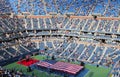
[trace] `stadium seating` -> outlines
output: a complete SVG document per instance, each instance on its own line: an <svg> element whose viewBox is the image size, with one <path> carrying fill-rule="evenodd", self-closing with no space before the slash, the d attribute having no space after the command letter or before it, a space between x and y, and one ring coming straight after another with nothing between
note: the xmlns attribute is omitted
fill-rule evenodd
<svg viewBox="0 0 120 77"><path fill-rule="evenodd" d="M0 0L0 61L7 60L21 55L27 53L31 52L37 49L39 49L40 54L48 55L52 56L53 55L58 58L61 59L68 59L76 61L83 61L86 63L101 65L102 66L113 67L112 71L113 77L119 77L120 75L119 71L120 71L119 65L120 51L119 45L120 39L120 21L112 18L118 18L120 14L120 0L19 0ZM91 16L95 16L93 15L100 15L97 17L104 17L107 19L106 17L111 17L111 20L89 18ZM8 13L14 13L14 17L2 17L3 15ZM30 16L24 15L23 13L25 12L30 13ZM72 15L66 15L69 13L73 13L73 18ZM83 15L83 18L78 18ZM78 16L75 19L74 16ZM32 18L32 15L36 15L34 16ZM40 40L38 41L36 43L36 40ZM84 17L88 17L88 18L84 18ZM53 15L56 14L58 15Z"/></svg>
<svg viewBox="0 0 120 77"><path fill-rule="evenodd" d="M54 0L47 1L48 0L42 1L42 0L36 0L35 1L33 0L33 1L26 1L26 0L21 0L20 2L16 0L10 0L8 1L6 0L4 1L4 0L1 0L1 2L0 3L2 4L1 6L3 7L1 8L1 12L10 12L11 11L15 13L18 14L19 12L30 12L31 14L34 14L34 15L46 15L46 14L49 14L50 12L56 12L61 14L63 14L68 12L74 12L75 13L75 15L80 15L80 16L85 15L86 16L86 15L89 15L92 14L94 12L94 13L99 13L100 14L108 17L108 16L117 17L119 15L119 10L116 9L119 8L119 4L118 3L119 3L119 0L116 0L116 1L111 1L111 3L108 4L108 0L105 0L103 1L103 0L93 0L93 1L90 1L90 0L81 0L82 1L74 0L73 2L72 0L63 0L63 1L58 1L58 0L54 1ZM4 4L2 4L3 2ZM33 2L34 4L32 4ZM2 5L4 5L4 7ZM81 7L79 8L79 6ZM9 10L8 7L9 7ZM9 1L11 1L9 2ZM27 3L25 4L25 3ZM18 9L18 8L20 8ZM113 10L111 11L111 10ZM12 4L12 5L11 4ZM7 9L6 9L7 8ZM39 9L38 9L39 8Z"/></svg>
<svg viewBox="0 0 120 77"><path fill-rule="evenodd" d="M26 77L26 76L29 77L27 76L31 77L32 76L26 75L25 76L24 72L15 70L15 69L10 70L2 68L1 66L0 68L0 76L3 77L15 77L13 76L17 77L21 77L19 76Z"/></svg>
<svg viewBox="0 0 120 77"><path fill-rule="evenodd" d="M52 44L49 46L48 47L45 43L47 42L45 41L40 43L40 48L41 52L43 49L45 52L45 48L47 48L47 51L44 53L53 54L59 56L63 56L60 58L67 58L65 59L69 58L73 59L73 58L77 60L85 61L90 63L99 64L105 66L106 66L109 61L111 61L111 65L113 61L114 62L115 62L117 58L118 58L116 54L120 54L119 53L120 50L113 47L112 48L108 47L100 46L96 44L92 45L91 44L85 45L81 43L82 44L76 43L72 43L74 42L67 43L65 40L60 46L60 42L58 41L57 40L55 41L56 43L49 42L50 43ZM51 47L49 47L54 45L55 46L55 50ZM57 44L56 44L57 42L59 43ZM56 46L57 45L59 46Z"/></svg>
<svg viewBox="0 0 120 77"><path fill-rule="evenodd" d="M120 61L116 62L116 63L112 71L113 75L112 77L119 77L120 75L120 71L119 73L120 69Z"/></svg>

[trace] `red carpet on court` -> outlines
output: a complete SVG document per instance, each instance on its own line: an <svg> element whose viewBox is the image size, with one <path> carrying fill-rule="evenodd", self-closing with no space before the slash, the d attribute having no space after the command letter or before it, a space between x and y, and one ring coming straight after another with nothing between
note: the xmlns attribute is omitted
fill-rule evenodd
<svg viewBox="0 0 120 77"><path fill-rule="evenodd" d="M30 59L28 61L25 59L22 60L17 62L19 64L21 64L25 66L29 66L39 61L40 60Z"/></svg>

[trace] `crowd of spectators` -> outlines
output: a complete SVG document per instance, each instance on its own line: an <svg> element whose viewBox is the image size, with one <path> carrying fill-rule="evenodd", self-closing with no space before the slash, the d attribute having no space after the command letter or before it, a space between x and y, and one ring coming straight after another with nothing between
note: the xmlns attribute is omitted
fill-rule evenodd
<svg viewBox="0 0 120 77"><path fill-rule="evenodd" d="M52 41L51 41L49 37L49 40L45 40L39 44L40 46L40 50L42 53L51 55L55 55L60 58L63 59L61 58L69 59L67 58L72 59L73 59L77 61L77 60L79 61L83 61L95 64L99 64L104 66L108 66L109 67L114 66L115 62L118 61L119 57L120 56L115 54L119 54L119 52L120 50L116 48L112 47L112 48L108 46L106 47L99 45L99 43L89 44L90 43L86 44L80 43L75 42L80 40L73 41L71 40L70 42L70 38L68 41L68 38L63 39L59 40L58 41L56 37L56 40ZM50 48L48 42L51 43L51 47Z"/></svg>
<svg viewBox="0 0 120 77"><path fill-rule="evenodd" d="M25 0L19 0L21 1L13 0L8 0L10 1L5 0L1 0L1 2L0 3L5 6L3 7L2 5L1 12L6 12L5 10L9 11L10 10L15 13L18 14L24 12L30 12L31 14L40 15L44 15L48 14L52 12L55 12L63 15L64 14L68 12L73 12L75 16L76 15L81 15L85 16L89 15L93 13L98 13L105 16L113 16L111 17L115 16L115 17L119 16L119 10L116 8L119 8L120 6L118 3L120 2L119 0L114 0L116 1L111 0L110 2L107 0L80 0L81 1L77 0L51 0L47 1L49 0L31 0L33 1Z"/></svg>
<svg viewBox="0 0 120 77"><path fill-rule="evenodd" d="M0 55L0 61L9 59L15 57L19 56L25 53L27 53L33 51L37 49L35 43L31 42L30 39L31 38L25 38L27 39L23 38L25 39L14 40L16 41L2 42L0 45L1 45L0 48L1 48L0 51L1 52Z"/></svg>
<svg viewBox="0 0 120 77"><path fill-rule="evenodd" d="M117 61L115 66L114 67L112 71L112 75L113 73L112 77L119 77L120 75L120 60L118 61Z"/></svg>
<svg viewBox="0 0 120 77"><path fill-rule="evenodd" d="M11 58L30 51L36 49L37 45L36 43L32 42L25 42L31 39L27 38L23 38L23 37L28 36L33 33L38 34L36 35L43 34L41 35L64 34L62 41L53 40L55 41L53 42L49 42L48 38L44 39L41 38L43 42L40 43L40 51L45 52L44 54L53 55L63 59L71 59L75 61L81 61L90 62L90 63L103 65L110 66L114 66L115 62L117 62L118 60L118 64L115 65L115 70L113 70L114 74L114 76L112 77L120 76L119 69L120 65L119 61L119 55L115 54L120 54L120 50L113 47L111 47L113 48L96 45L88 44L86 45L81 43L77 43L78 40L71 40L71 38L65 38L64 35L79 35L83 36L88 35L86 36L108 39L110 38L119 40L119 36L115 35L115 38L113 38L113 35L105 34L99 34L100 32L105 33L105 32L109 32L112 34L116 34L120 32L119 28L120 24L120 22L116 20L101 20L81 19L74 19L67 17L54 17L50 18L43 18L45 19L40 18L36 19L37 18L27 18L23 19L13 18L6 18L4 19L0 18L0 32L3 34L0 34L0 40L5 41L1 43L0 44L0 60L3 60ZM119 10L120 5L120 1L118 0L79 0L81 1L75 0L20 0L20 2L17 0L0 0L0 14L5 13L12 12L16 14L19 14L23 12L30 12L31 14L38 15L46 15L50 13L50 12L54 12L58 13L62 15L66 13L73 12L75 16L76 15L84 16L88 16L94 13L97 13L103 16L112 17L118 17L120 13L120 8ZM0 73L1 76L10 77L15 76L19 77L23 75L22 71L7 70L0 67ZM53 30L48 30L39 32L33 31L25 32L27 31L21 32L24 30L30 30L39 29L59 29L59 31ZM93 42L98 41L93 39L94 40L83 39L82 41ZM98 32L96 34L88 33L92 31ZM86 33L78 32L80 31L87 31ZM22 37L22 39L17 40L19 39L17 38ZM6 40L10 40L10 42L6 42ZM110 42L112 46L113 44L113 40L112 43ZM116 46L119 43L115 43ZM98 43L101 41L96 42ZM25 20L26 22L23 21ZM60 38L55 38L58 39Z"/></svg>
<svg viewBox="0 0 120 77"><path fill-rule="evenodd" d="M34 73L33 76L26 75L22 70L19 71L14 68L11 70L6 69L0 66L0 77L35 77L37 76L34 76Z"/></svg>
<svg viewBox="0 0 120 77"><path fill-rule="evenodd" d="M2 13L6 13L13 12L13 10L9 1L7 0L0 0L0 15Z"/></svg>

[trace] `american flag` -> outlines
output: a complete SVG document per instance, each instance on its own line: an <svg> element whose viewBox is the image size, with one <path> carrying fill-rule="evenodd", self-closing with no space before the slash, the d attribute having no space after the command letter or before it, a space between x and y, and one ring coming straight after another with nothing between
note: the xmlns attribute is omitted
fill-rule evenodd
<svg viewBox="0 0 120 77"><path fill-rule="evenodd" d="M38 66L45 67L47 68L51 66L53 64L47 63L49 62L39 61L41 62L37 63Z"/></svg>
<svg viewBox="0 0 120 77"><path fill-rule="evenodd" d="M78 65L74 64L67 63L63 62L58 62L55 64L50 66L51 69L53 69L65 72L72 74L74 74L74 75L78 72L83 69L83 66Z"/></svg>

